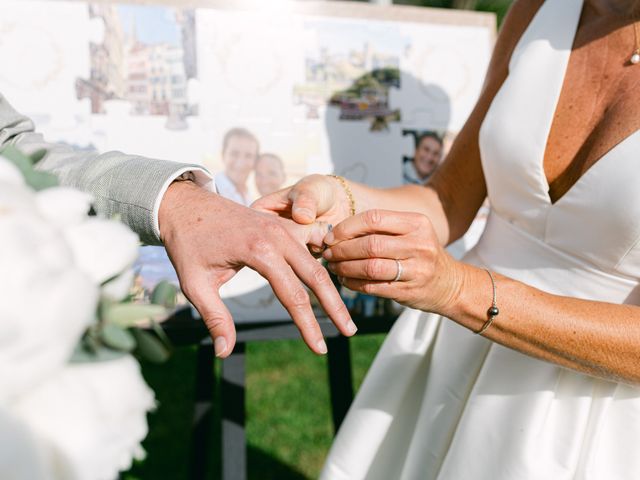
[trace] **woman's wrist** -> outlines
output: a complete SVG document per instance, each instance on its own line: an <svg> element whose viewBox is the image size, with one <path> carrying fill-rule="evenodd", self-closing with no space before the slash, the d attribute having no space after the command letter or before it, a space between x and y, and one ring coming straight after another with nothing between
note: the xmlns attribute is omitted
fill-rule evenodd
<svg viewBox="0 0 640 480"><path fill-rule="evenodd" d="M458 292L444 315L476 333L484 327L489 319L489 309L497 305L501 289L501 277L494 273L488 274L487 270L462 263L462 270L458 284Z"/></svg>
<svg viewBox="0 0 640 480"><path fill-rule="evenodd" d="M334 195L334 203L337 207L336 210L340 213L341 221L362 211L360 199L356 196L357 187L355 183L350 181L343 177L336 175L327 175L327 179L331 182Z"/></svg>
<svg viewBox="0 0 640 480"><path fill-rule="evenodd" d="M346 195L347 205L349 213L349 216L354 216L356 213L356 206L354 197L350 186L345 178L341 176L333 174L327 175L338 182L343 191L344 195Z"/></svg>
<svg viewBox="0 0 640 480"><path fill-rule="evenodd" d="M435 268L441 272L448 272L447 276L447 280L440 284L441 290L438 295L440 301L433 301L433 307L427 309L451 319L459 315L465 310L464 303L466 300L467 269L467 265L454 259L446 253L447 264Z"/></svg>

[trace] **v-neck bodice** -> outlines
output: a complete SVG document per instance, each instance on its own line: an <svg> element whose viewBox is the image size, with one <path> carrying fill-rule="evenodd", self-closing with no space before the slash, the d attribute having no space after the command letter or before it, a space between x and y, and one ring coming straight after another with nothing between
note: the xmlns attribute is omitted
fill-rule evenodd
<svg viewBox="0 0 640 480"><path fill-rule="evenodd" d="M640 131L631 134L592 165L560 199L552 203L549 196L549 185L545 176L543 163L549 134L560 95L583 5L583 0L547 0L541 7L516 46L510 61L508 76L491 104L480 131L480 147L488 194L494 214L552 248L584 260L602 270L640 279L640 168L638 156L640 151Z"/></svg>

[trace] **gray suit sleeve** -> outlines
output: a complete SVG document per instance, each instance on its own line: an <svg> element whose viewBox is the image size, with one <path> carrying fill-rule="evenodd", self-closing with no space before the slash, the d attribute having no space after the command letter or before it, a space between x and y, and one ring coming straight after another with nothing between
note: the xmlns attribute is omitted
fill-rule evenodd
<svg viewBox="0 0 640 480"><path fill-rule="evenodd" d="M166 183L187 167L203 170L200 166L147 158L114 151L102 154L77 151L69 146L47 143L40 134L36 133L32 120L15 111L0 92L0 147L11 144L28 154L46 148L47 154L39 163L37 168L54 173L63 185L74 187L91 194L94 198L94 208L99 215L109 217L119 214L123 222L138 234L143 242L150 244L159 244L160 240L154 229L154 208L156 200Z"/></svg>

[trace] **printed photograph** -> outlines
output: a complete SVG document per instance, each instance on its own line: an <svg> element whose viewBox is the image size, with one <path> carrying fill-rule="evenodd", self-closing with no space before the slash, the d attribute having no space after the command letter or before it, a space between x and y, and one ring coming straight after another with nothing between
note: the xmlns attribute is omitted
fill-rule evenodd
<svg viewBox="0 0 640 480"><path fill-rule="evenodd" d="M104 103L109 100L123 100L129 103L131 115L158 115L168 117L167 128L180 128L185 117L198 114L197 105L190 103L188 97L188 81L197 77L197 64L195 46L195 11L152 6L88 4L90 18L102 20L104 29L103 42L90 44L90 72L86 78L79 78L76 83L76 92L78 99L89 98L92 114L106 113Z"/></svg>
<svg viewBox="0 0 640 480"><path fill-rule="evenodd" d="M421 185L425 184L441 163L446 153L444 140L445 136L443 132L439 132L431 130L402 129L402 135L411 138L413 145L413 154L402 156L402 164L403 184L414 184Z"/></svg>
<svg viewBox="0 0 640 480"><path fill-rule="evenodd" d="M294 103L306 106L308 119L319 119L319 109L328 104L340 106L340 120L384 119L388 121L400 121L400 111L389 109L389 88L400 88L400 60L408 44L408 40L394 27L381 28L379 24L352 23L324 20L309 20L304 22L304 30L311 33L305 52L305 82L294 86ZM377 125L373 121L372 130Z"/></svg>
<svg viewBox="0 0 640 480"><path fill-rule="evenodd" d="M258 137L248 129L243 127L233 127L225 133L222 142L221 160L222 168L215 176L216 187L219 194L240 204L248 206L257 198L276 192L285 186L288 178L284 162L280 155L271 151L263 151Z"/></svg>

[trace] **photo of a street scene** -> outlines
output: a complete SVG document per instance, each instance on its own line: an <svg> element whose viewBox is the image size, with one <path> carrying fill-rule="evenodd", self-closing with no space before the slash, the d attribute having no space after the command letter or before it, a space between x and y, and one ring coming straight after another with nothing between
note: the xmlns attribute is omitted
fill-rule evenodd
<svg viewBox="0 0 640 480"><path fill-rule="evenodd" d="M396 28L383 28L379 25L351 23L345 24L336 21L312 20L305 22L305 30L313 32L313 41L308 44L305 53L305 83L294 86L294 103L306 106L308 119L319 118L319 108L328 104L340 107L340 120L372 120L372 130L384 129L388 121L400 122L400 110L391 108L389 104L389 93L391 88L400 88L400 59L408 47L408 41Z"/></svg>
<svg viewBox="0 0 640 480"><path fill-rule="evenodd" d="M90 18L102 20L104 28L103 42L90 44L90 72L87 78L79 78L76 82L76 93L79 99L90 98L92 114L105 113L105 102L112 100L124 100L130 104L130 114L168 116L167 128L180 128L185 117L197 114L197 106L188 101L188 82L197 76L195 44L195 11L161 7L124 5L89 4Z"/></svg>

